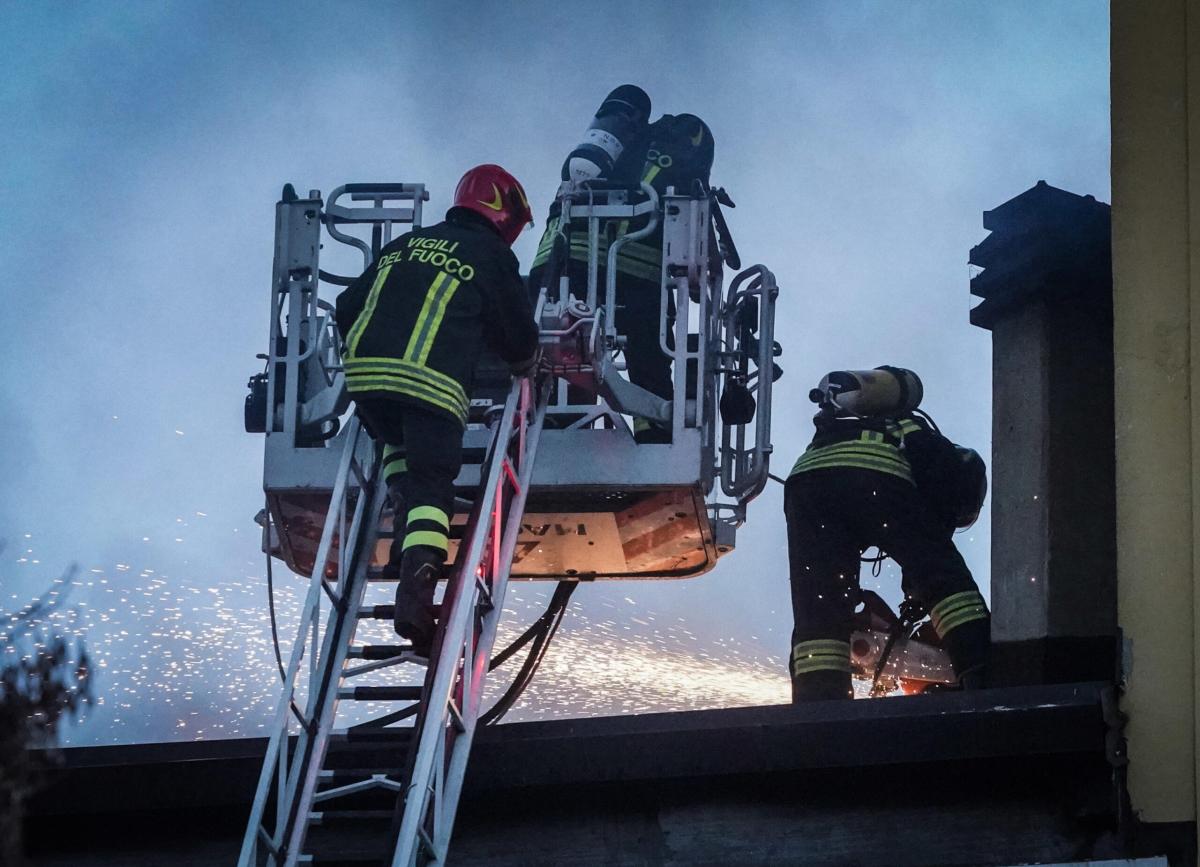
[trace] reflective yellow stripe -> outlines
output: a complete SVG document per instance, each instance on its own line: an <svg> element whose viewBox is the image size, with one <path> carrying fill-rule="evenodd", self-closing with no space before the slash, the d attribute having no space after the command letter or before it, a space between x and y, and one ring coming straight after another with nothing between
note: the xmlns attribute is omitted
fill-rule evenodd
<svg viewBox="0 0 1200 867"><path fill-rule="evenodd" d="M385 446L384 454L382 462L385 480L407 472L407 465L406 456L401 452L399 452L399 447L389 446ZM388 449L392 450L390 455Z"/></svg>
<svg viewBox="0 0 1200 867"><path fill-rule="evenodd" d="M954 629L967 623L978 620L986 620L989 616L985 607L981 605L964 611L949 615L941 621L936 630L940 638L943 638Z"/></svg>
<svg viewBox="0 0 1200 867"><path fill-rule="evenodd" d="M467 409L463 402L427 380L401 371L368 370L347 373L346 380L348 390L352 392L370 390L380 382L386 382L398 386L411 386L428 393L443 403L456 414L466 414Z"/></svg>
<svg viewBox="0 0 1200 867"><path fill-rule="evenodd" d="M914 483L911 472L902 470L891 465L873 463L864 460L860 461L849 460L822 464L812 464L794 468L788 478L796 476L809 472L825 469L853 469L869 471L893 476L911 484Z"/></svg>
<svg viewBox="0 0 1200 867"><path fill-rule="evenodd" d="M626 258L619 255L617 265L618 272L624 273L652 282L659 282L662 272L661 265L654 266Z"/></svg>
<svg viewBox="0 0 1200 867"><path fill-rule="evenodd" d="M968 590L952 594L944 598L934 605L930 612L930 617L936 620L952 610L965 604L983 604L982 595L975 590Z"/></svg>
<svg viewBox="0 0 1200 867"><path fill-rule="evenodd" d="M861 455L875 457L885 460L896 461L907 465L907 460L896 447L886 443L873 443L854 440L808 449L801 455L801 460L846 454Z"/></svg>
<svg viewBox="0 0 1200 867"><path fill-rule="evenodd" d="M819 464L835 464L840 461L863 461L890 466L902 472L908 471L909 467L906 461L900 458L865 451L849 450L844 450L833 453L803 456L796 464L801 467Z"/></svg>
<svg viewBox="0 0 1200 867"><path fill-rule="evenodd" d="M435 303L432 322L429 326L428 333L423 342L422 348L415 360L418 364L424 365L434 343L448 305L460 284L458 279L452 278L449 286L445 288Z"/></svg>
<svg viewBox="0 0 1200 867"><path fill-rule="evenodd" d="M346 381L349 393L380 391L392 392L415 398L448 412L461 423L465 423L466 412L440 394L429 389L394 376L360 377L352 377L348 375Z"/></svg>
<svg viewBox="0 0 1200 867"><path fill-rule="evenodd" d="M647 170L642 179L642 183L651 184L656 176L658 175L662 168L655 162L648 171Z"/></svg>
<svg viewBox="0 0 1200 867"><path fill-rule="evenodd" d="M543 235L536 252L531 268L535 268L543 265L547 263L553 247L553 238L556 232L552 231L555 221L551 221Z"/></svg>
<svg viewBox="0 0 1200 867"><path fill-rule="evenodd" d="M431 310L436 303L439 291L442 285L449 276L446 272L440 272L426 292L422 307L417 318L404 353L403 358L410 361L414 360L419 349L424 331L423 326L427 323Z"/></svg>
<svg viewBox="0 0 1200 867"><path fill-rule="evenodd" d="M792 674L796 676L816 671L829 671L848 672L852 671L849 659L831 657L820 657L804 660L799 660L793 665Z"/></svg>
<svg viewBox="0 0 1200 867"><path fill-rule="evenodd" d="M830 639L818 639L798 643L792 648L792 672L793 676L816 671L828 671L851 672L849 642Z"/></svg>
<svg viewBox="0 0 1200 867"><path fill-rule="evenodd" d="M561 218L555 218L547 224L547 228L542 236L531 267L538 267L547 263L552 253L555 240L558 234ZM588 261L588 253L589 247L586 234L578 232L573 232L570 237L570 245L569 254L570 258L584 262ZM601 258L601 265L606 254L610 241L606 234L601 233L598 239L598 254Z"/></svg>
<svg viewBox="0 0 1200 867"><path fill-rule="evenodd" d="M901 435L905 435L911 433L923 430L921 426L910 419L902 419L899 426Z"/></svg>
<svg viewBox="0 0 1200 867"><path fill-rule="evenodd" d="M856 439L846 442L810 449L800 456L793 466L790 475L817 469L846 467L872 470L892 474L912 483L913 477L909 463L894 446L885 443L863 442Z"/></svg>
<svg viewBox="0 0 1200 867"><path fill-rule="evenodd" d="M814 650L823 650L844 651L849 654L849 642L833 639L815 639L797 643L793 648L793 656Z"/></svg>
<svg viewBox="0 0 1200 867"><path fill-rule="evenodd" d="M402 550L406 550L411 547L421 545L435 548L445 553L448 549L448 540L445 534L435 531L416 531L405 534Z"/></svg>
<svg viewBox="0 0 1200 867"><path fill-rule="evenodd" d="M348 383L353 376L376 375L406 377L421 383L434 390L443 394L450 400L460 406L464 414L468 406L466 395L461 385L451 377L432 368L399 359L385 358L358 358L345 360L344 367Z"/></svg>
<svg viewBox="0 0 1200 867"><path fill-rule="evenodd" d="M662 251L660 246L647 244L636 241L631 241L625 245L620 249L619 256L628 256L631 258L637 259L649 264L653 264L661 262L661 257Z"/></svg>
<svg viewBox="0 0 1200 867"><path fill-rule="evenodd" d="M977 591L971 590L953 594L939 601L930 611L930 618L939 637L943 637L956 627L972 621L986 619L988 615L985 601Z"/></svg>
<svg viewBox="0 0 1200 867"><path fill-rule="evenodd" d="M426 520L438 523L445 529L449 530L449 517L446 512L436 507L430 506L420 506L412 509L408 512L406 522L411 523L420 520Z"/></svg>
<svg viewBox="0 0 1200 867"><path fill-rule="evenodd" d="M401 359L386 357L360 357L347 360L346 365L350 367L366 366L379 367L388 367L425 378L429 378L434 385L462 396L465 404L465 393L462 387L454 378L431 367L420 365Z"/></svg>
<svg viewBox="0 0 1200 867"><path fill-rule="evenodd" d="M396 476L405 474L408 470L407 463L403 457L384 467L384 475L385 481L392 479Z"/></svg>
<svg viewBox="0 0 1200 867"><path fill-rule="evenodd" d="M391 269L390 264L379 271L366 300L364 307L350 330L347 341L347 351L350 356L354 355L361 337L373 315L382 288Z"/></svg>

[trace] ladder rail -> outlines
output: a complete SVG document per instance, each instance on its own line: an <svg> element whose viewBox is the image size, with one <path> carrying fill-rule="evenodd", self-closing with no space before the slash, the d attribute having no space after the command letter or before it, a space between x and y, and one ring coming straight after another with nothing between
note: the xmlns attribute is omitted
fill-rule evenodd
<svg viewBox="0 0 1200 867"><path fill-rule="evenodd" d="M524 516L524 507L533 472L533 461L541 431L541 425L548 401L543 398L535 410L538 415L528 431L522 425L521 436L529 436L522 450L523 460L513 501L510 505L497 562L504 575L497 592L497 580L493 579L493 603L496 613L494 617L486 618L479 639L470 680L470 690L464 690L464 716L466 728L464 734L455 740L450 761L447 788L443 798L450 806L442 827L443 838L434 840L442 852L448 847L469 757L469 752L477 725L485 678L488 670L500 619L509 576Z"/></svg>
<svg viewBox="0 0 1200 867"><path fill-rule="evenodd" d="M548 401L549 380L539 384L536 394L528 378L515 381L495 433L486 479L472 514L470 539L456 565L449 608L424 710L418 721L418 744L407 790L397 843L391 863L395 867L410 867L418 862L422 849L429 851L430 863L443 863L457 805L457 798L475 728L478 706L496 624L503 613L503 599L539 434ZM484 628L476 635L475 612L480 598L484 564L492 560L489 608L483 618ZM502 521L503 495L507 486L512 488L508 520L500 530L506 538L498 538L495 521ZM448 726L462 727L453 738L451 765L448 769L444 755ZM512 476L510 451L514 434L517 439L518 460L517 477ZM459 685L465 688L457 706L454 700ZM431 818L434 832L431 838L426 826Z"/></svg>
<svg viewBox="0 0 1200 867"><path fill-rule="evenodd" d="M339 462L332 493L329 512L318 547L308 591L300 617L296 640L293 644L251 811L238 860L239 867L254 867L261 829L271 849L276 849L280 827L274 836L262 830L263 820L272 791L273 778L277 778L276 798L283 798L290 778L287 755L289 722L297 689L297 682L308 643L309 632L317 626L325 567L332 545L334 532L346 503L350 472L361 433L361 424L357 418L352 418L346 432L346 444ZM283 815L277 806L276 816Z"/></svg>
<svg viewBox="0 0 1200 867"><path fill-rule="evenodd" d="M360 501L370 496L369 517L365 525L360 525L360 535L352 535L354 556L347 587L331 614L325 632L315 688L310 686L308 722L311 731L301 733L292 760L293 778L289 778L288 799L283 805L287 831L283 848L285 867L293 867L300 855L308 825L308 818L335 718L348 650L357 629L357 607L366 585L366 575L377 536L380 517L386 497L386 489L372 478L372 489L360 491Z"/></svg>

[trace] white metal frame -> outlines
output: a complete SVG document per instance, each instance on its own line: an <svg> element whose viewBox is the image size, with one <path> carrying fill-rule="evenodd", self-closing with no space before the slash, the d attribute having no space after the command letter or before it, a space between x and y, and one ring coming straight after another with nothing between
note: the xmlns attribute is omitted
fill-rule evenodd
<svg viewBox="0 0 1200 867"><path fill-rule="evenodd" d="M270 865L296 864L333 724L343 679L356 673L344 670L354 632L387 491L378 480L374 449L367 464L357 455L361 426L356 417L349 424L328 513L276 711L249 821L238 861L240 867L256 866L259 844L266 848ZM297 700L304 653L309 653L306 707L302 711ZM338 539L336 580L326 579L326 568L336 533ZM320 625L323 596L330 603L330 614L322 638ZM268 802L274 799L274 830L268 830L265 819ZM292 717L299 725L299 733L291 753L288 748Z"/></svg>
<svg viewBox="0 0 1200 867"><path fill-rule="evenodd" d="M482 692L504 599L548 398L549 380L535 387L525 378L515 384L495 434L486 477L468 523L469 536L460 552L442 609L446 612L421 711L416 722L417 752L407 788L403 816L392 867L408 867L417 863L442 864L445 860L480 707Z"/></svg>

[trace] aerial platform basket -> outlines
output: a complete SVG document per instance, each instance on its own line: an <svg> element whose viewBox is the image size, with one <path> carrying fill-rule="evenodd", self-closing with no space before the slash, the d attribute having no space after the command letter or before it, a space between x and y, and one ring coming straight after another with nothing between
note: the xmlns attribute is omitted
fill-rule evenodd
<svg viewBox="0 0 1200 867"><path fill-rule="evenodd" d="M659 197L648 185L640 190L567 188L559 194L565 213L558 247L568 249L570 231L586 232L590 254L585 280L570 268L551 266L550 285L538 301L544 372L555 381L512 568L512 578L559 580L679 578L703 574L733 547L748 504L764 487L769 467L771 389L778 347L773 338L776 285L772 273L760 265L742 271L724 288L721 259L710 225L718 196L704 191ZM350 184L335 189L325 203L317 190L300 199L288 186L277 206L271 343L265 372L252 380L247 406L247 429L266 432L264 484L270 515L268 549L298 573L311 574L345 437L342 427L349 409L331 303L319 297L319 283L346 286L351 280L320 269L322 226L330 238L358 248L365 268L395 233L420 224L426 192L422 184ZM664 232L659 347L673 364L673 399L664 399L630 383L622 373L625 337L616 331L616 259L622 245L651 234L661 219ZM508 388L507 371L485 359L473 397L458 491L465 504L452 521L451 559L467 515L466 503L478 487L483 452L490 438L487 415L499 411ZM636 443L631 427L632 418L650 419L669 433L670 443ZM646 225L601 247L600 238L613 226L640 219ZM727 392L752 409L727 420L718 408ZM377 544L376 565L385 564L390 540L385 532ZM346 232L348 224L370 227L370 241ZM337 536L325 567L331 578L337 569ZM356 447L365 466L373 444L364 436Z"/></svg>
<svg viewBox="0 0 1200 867"><path fill-rule="evenodd" d="M444 863L476 726L499 719L529 683L577 580L682 577L704 573L734 544L736 529L767 480L773 355L774 277L763 267L747 269L722 290L721 258L709 252L717 193L657 196L654 190L560 189L563 225L535 308L542 350L537 371L513 381L504 365L484 365L475 384L451 529L452 558L428 658L408 645L374 644L360 622L393 619L393 605L367 604L367 582L388 580L383 569L394 530L378 450L349 411L339 337L319 283L347 286L352 280L320 269L321 231L360 250L365 268L391 239L395 225L420 225L424 187L413 183L340 186L325 204L317 190L302 199L288 186L277 208L270 347L264 373L253 378L246 408L247 430L265 432L266 549L309 580L287 666L279 659L282 688L238 864L288 867L312 861L320 843L308 833L329 818L363 819L356 798L381 792L395 801L389 847L393 867ZM658 343L674 370L669 399L634 385L620 373L626 337L616 331L616 258L623 244L649 236L662 221L663 253ZM358 736L390 736L395 726L413 721L404 772L358 768L346 781L324 763L342 702L365 702L366 719L349 727ZM492 654L509 578L560 580L546 614L497 658ZM527 640L529 655L504 697L485 713L481 705L485 676ZM575 229L588 232L586 274L560 264ZM423 685L370 680L424 664ZM631 425L634 418L653 423L663 443L637 443ZM609 243L603 288L600 284L601 228ZM369 227L369 242L345 230L355 224ZM737 261L727 242L723 259Z"/></svg>

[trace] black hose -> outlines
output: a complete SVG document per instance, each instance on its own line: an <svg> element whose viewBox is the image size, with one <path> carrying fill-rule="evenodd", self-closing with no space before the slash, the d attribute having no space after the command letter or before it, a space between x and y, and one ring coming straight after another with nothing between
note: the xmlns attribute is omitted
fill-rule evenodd
<svg viewBox="0 0 1200 867"><path fill-rule="evenodd" d="M923 410L919 409L913 409L912 414L920 417L928 423L936 435L943 436L937 424L929 414Z"/></svg>
<svg viewBox="0 0 1200 867"><path fill-rule="evenodd" d="M333 285L347 287L353 284L356 278L338 275L319 269L318 273L319 279Z"/></svg>
<svg viewBox="0 0 1200 867"><path fill-rule="evenodd" d="M277 620L274 599L272 558L271 551L271 515L269 502L266 502L264 512L265 516L266 550L266 560L269 612L273 646L278 668L282 681L286 682L286 672L283 666L277 628Z"/></svg>
<svg viewBox="0 0 1200 867"><path fill-rule="evenodd" d="M559 582L545 612L527 630L491 661L489 671L493 670L511 658L519 649L532 642L529 652L510 686L488 711L479 717L480 725L490 725L501 719L515 704L532 681L544 658L565 614L571 596L577 587L579 582Z"/></svg>

